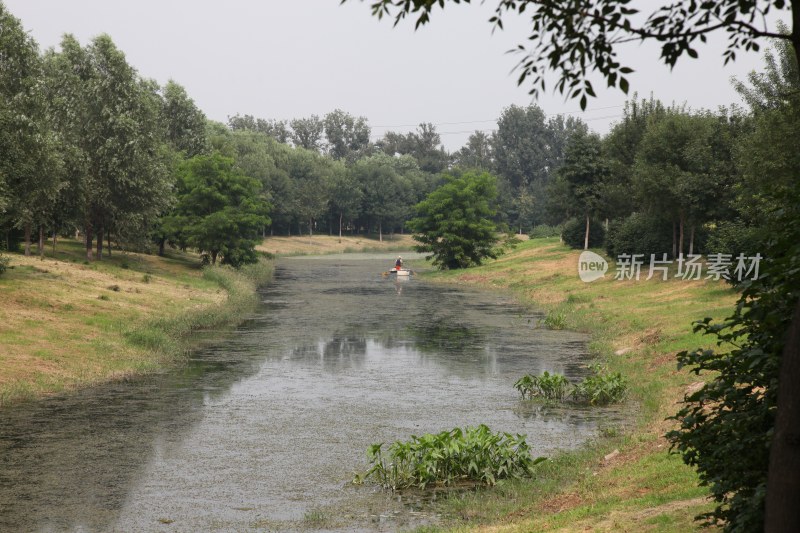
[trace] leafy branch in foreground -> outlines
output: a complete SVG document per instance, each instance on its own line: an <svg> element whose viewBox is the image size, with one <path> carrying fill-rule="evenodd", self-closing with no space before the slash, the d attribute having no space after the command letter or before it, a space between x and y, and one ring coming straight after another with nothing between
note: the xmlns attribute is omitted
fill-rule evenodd
<svg viewBox="0 0 800 533"><path fill-rule="evenodd" d="M493 486L499 479L528 477L532 475L534 466L546 459L542 457L533 458L524 435L512 435L508 433L494 433L484 424L475 427L457 428L435 434L426 434L419 437L413 435L408 442L398 441L392 444L384 456L383 443L371 445L366 453L372 465L364 474L356 474L353 483L361 484L368 480L374 480L385 488L393 490L415 487L423 489L431 485L442 485L449 486L459 482L472 482Z"/></svg>
<svg viewBox="0 0 800 533"><path fill-rule="evenodd" d="M698 58L697 46L706 43L708 36L716 32L725 32L727 44L722 54L725 63L735 60L737 51L759 51L758 40L768 37L786 40L800 46L800 32L782 34L767 25L767 14L799 8L799 0L674 0L663 5L653 1L651 7L641 10L629 0L497 0L493 15L489 20L495 29L502 29L506 16L527 16L530 22L529 35L526 42L511 50L521 56L518 65L518 84L530 82L529 93L536 96L546 89L545 74L552 70L558 77L555 86L560 93L571 98L578 98L582 109L586 108L588 97L595 97L596 93L590 79L596 71L609 87L617 87L625 93L630 89L627 77L634 70L620 62L618 53L626 43L634 41L651 41L659 44L661 62L673 68L682 57ZM436 5L444 9L446 0L372 0L372 14L378 18L393 17L396 25L407 17L416 17L415 28L428 23ZM450 0L451 4L470 3L470 0Z"/></svg>

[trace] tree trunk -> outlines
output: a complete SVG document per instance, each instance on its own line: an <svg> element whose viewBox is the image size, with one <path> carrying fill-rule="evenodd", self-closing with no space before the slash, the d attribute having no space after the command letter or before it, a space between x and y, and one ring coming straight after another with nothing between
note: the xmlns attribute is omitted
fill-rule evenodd
<svg viewBox="0 0 800 533"><path fill-rule="evenodd" d="M86 233L85 237L86 241L86 255L88 262L93 260L92 252L93 234L93 229L91 223L87 223L85 233Z"/></svg>
<svg viewBox="0 0 800 533"><path fill-rule="evenodd" d="M341 243L342 241L342 227L343 213L340 212L339 219L339 241L337 242Z"/></svg>
<svg viewBox="0 0 800 533"><path fill-rule="evenodd" d="M587 212L586 217L585 233L584 244L584 250L588 250L589 245L590 225L590 218L588 213Z"/></svg>
<svg viewBox="0 0 800 533"><path fill-rule="evenodd" d="M212 261L212 265L214 265L216 264L218 252L216 251L212 251L211 254Z"/></svg>
<svg viewBox="0 0 800 533"><path fill-rule="evenodd" d="M39 234L38 249L41 260L42 259L44 258L44 247L45 243L44 234L44 226L40 224L39 229Z"/></svg>
<svg viewBox="0 0 800 533"><path fill-rule="evenodd" d="M679 240L678 244L679 248L678 252L680 258L683 256L684 244L684 216L681 212L679 220Z"/></svg>
<svg viewBox="0 0 800 533"><path fill-rule="evenodd" d="M382 222L379 222L379 242L383 242L382 233Z"/></svg>
<svg viewBox="0 0 800 533"><path fill-rule="evenodd" d="M102 260L103 256L103 247L104 229L101 224L97 229L97 260Z"/></svg>
<svg viewBox="0 0 800 533"><path fill-rule="evenodd" d="M675 258L677 257L677 239L676 224L675 220L673 220L672 235L672 257Z"/></svg>
<svg viewBox="0 0 800 533"><path fill-rule="evenodd" d="M769 533L774 532L791 532L800 531L800 448L800 406L798 402L798 384L800 384L800 301L797 301L785 341L780 368L776 422L770 453L766 499L766 506L764 530ZM800 0L791 0L793 24L791 38L797 60L800 62Z"/></svg>
<svg viewBox="0 0 800 533"><path fill-rule="evenodd" d="M166 238L161 238L159 239L158 246L158 256L163 257L164 255Z"/></svg>
<svg viewBox="0 0 800 533"><path fill-rule="evenodd" d="M24 231L25 245L24 254L26 257L31 255L31 222L26 222Z"/></svg>
<svg viewBox="0 0 800 533"><path fill-rule="evenodd" d="M688 250L689 255L692 255L694 250L694 244L695 226L693 223L690 228L690 229L689 252Z"/></svg>
<svg viewBox="0 0 800 533"><path fill-rule="evenodd" d="M107 236L106 238L107 242L108 256L111 257L112 253L111 235L111 231L110 228L107 232Z"/></svg>
<svg viewBox="0 0 800 533"><path fill-rule="evenodd" d="M766 496L766 505L764 531L769 532L800 532L800 454L800 402L798 402L798 387L800 387L800 299L796 304L783 349L778 381L778 395L776 420L770 454Z"/></svg>
<svg viewBox="0 0 800 533"><path fill-rule="evenodd" d="M52 242L52 251L54 258L56 253L57 239L57 231L54 227L53 231Z"/></svg>

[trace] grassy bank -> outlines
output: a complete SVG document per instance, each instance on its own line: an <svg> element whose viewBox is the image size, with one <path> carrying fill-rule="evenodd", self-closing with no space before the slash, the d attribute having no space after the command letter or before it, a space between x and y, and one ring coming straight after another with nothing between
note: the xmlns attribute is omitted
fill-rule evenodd
<svg viewBox="0 0 800 533"><path fill-rule="evenodd" d="M382 241L375 236L343 236L340 241L338 236L323 235L283 237L267 237L256 249L260 251L279 256L328 254L366 252L382 252L403 251L411 249L415 242L410 235L395 235L384 235Z"/></svg>
<svg viewBox="0 0 800 533"><path fill-rule="evenodd" d="M0 406L19 401L155 371L180 360L189 345L189 334L194 330L237 322L256 302L255 288L271 276L271 264L264 262L237 271L226 267L200 268L199 257L190 254L172 253L163 258L141 254L116 252L101 261L86 264L81 243L64 239L54 254L49 246L45 258L9 254L12 267L0 279Z"/></svg>
<svg viewBox="0 0 800 533"><path fill-rule="evenodd" d="M677 404L697 377L676 369L676 352L701 346L711 347L711 340L692 333L691 322L707 316L721 318L730 315L737 294L722 282L704 281L662 280L638 281L613 281L613 266L604 279L584 284L577 275L578 251L569 250L554 239L539 239L522 243L516 251L475 269L430 274L431 279L452 283L466 283L512 290L522 300L547 311L550 324L591 334L591 355L607 363L610 370L622 372L629 380L637 415L627 431L606 430L604 435L578 452L564 454L540 465L536 480L507 483L491 490L449 498L440 508L446 517L445 526L459 530L478 529L492 531L604 530L609 531L685 531L695 528L692 517L712 507L703 488L698 487L695 472L684 465L678 456L668 454L669 444L662 436L672 425L664 419L677 411Z"/></svg>

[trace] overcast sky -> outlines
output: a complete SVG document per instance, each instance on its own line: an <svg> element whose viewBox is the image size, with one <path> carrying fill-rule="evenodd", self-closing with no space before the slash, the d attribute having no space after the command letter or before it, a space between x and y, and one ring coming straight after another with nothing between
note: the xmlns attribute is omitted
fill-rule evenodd
<svg viewBox="0 0 800 533"><path fill-rule="evenodd" d="M72 33L84 44L97 34L108 33L140 74L164 84L170 78L181 84L209 118L222 121L237 113L264 118L289 119L316 114L321 116L337 108L368 119L375 139L388 130L411 131L420 122L434 122L448 151L458 149L473 130L491 131L502 109L512 104L525 105L533 103L525 88L516 86L515 57L504 52L526 39L526 18L507 18L505 31L492 33L488 19L495 1L484 5L451 5L416 33L411 22L394 28L389 20L379 21L371 16L369 3L352 0L340 7L339 0L115 0L2 0L43 48L57 46L63 33ZM657 62L658 49L650 45L631 45L622 59L638 71L630 76L631 88L641 95L653 94L667 103L685 103L694 109L741 103L730 83L730 76L743 77L750 71L762 67L759 54L740 54L736 64L722 67L722 46L720 41L700 50L700 59L684 61L673 71ZM598 92L600 98L590 101L587 112L580 112L577 102L552 93L542 95L537 103L550 115L566 113L582 117L594 131L605 133L620 116L626 96L616 89Z"/></svg>

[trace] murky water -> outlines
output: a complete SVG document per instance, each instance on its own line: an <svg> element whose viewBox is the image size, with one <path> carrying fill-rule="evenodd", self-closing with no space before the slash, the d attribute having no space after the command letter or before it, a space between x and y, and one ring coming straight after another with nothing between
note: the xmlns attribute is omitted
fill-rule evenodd
<svg viewBox="0 0 800 533"><path fill-rule="evenodd" d="M422 504L366 486L351 486L352 473L366 465L365 450L369 444L484 422L493 429L526 434L536 454L545 455L581 444L615 413L611 411L522 406L512 385L522 374L551 370L576 378L584 373L585 339L579 334L535 328L538 317L498 294L426 283L416 279L397 281L379 276L393 258L379 255L352 255L320 258L294 258L280 261L274 283L263 291L263 304L249 322L193 355L190 364L176 372L0 410L0 531L221 531L309 529L387 531L436 519Z"/></svg>

